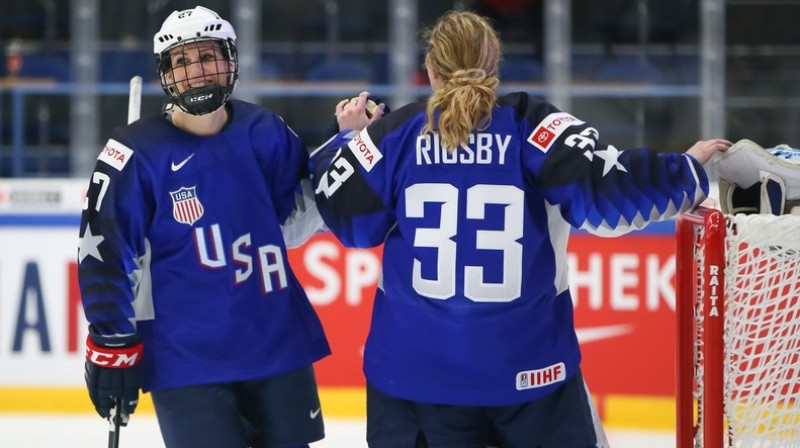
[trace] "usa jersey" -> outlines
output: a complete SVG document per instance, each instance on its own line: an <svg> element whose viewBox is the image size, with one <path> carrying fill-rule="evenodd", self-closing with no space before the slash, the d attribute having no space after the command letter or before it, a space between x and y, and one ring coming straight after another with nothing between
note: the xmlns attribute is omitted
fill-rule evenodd
<svg viewBox="0 0 800 448"><path fill-rule="evenodd" d="M581 357L573 321L573 305L567 281L567 241L571 227L609 237L644 227L648 222L668 218L699 203L708 193L708 180L700 164L689 155L661 154L644 149L622 151L599 140L599 131L587 123L527 94L515 93L499 98L487 128L473 132L465 144L448 153L438 134L419 134L425 123L425 103L408 104L352 136L343 132L311 155L317 202L325 222L347 247L370 247L384 244L382 280L377 290L364 357L364 372L369 383L388 395L420 402L474 406L495 406L522 403L548 394L578 372Z"/></svg>
<svg viewBox="0 0 800 448"><path fill-rule="evenodd" d="M99 156L90 181L80 226L79 281L86 318L100 334L108 336L139 334L144 342L144 390L227 382L271 376L310 365L331 352L319 320L290 267L280 225L290 220L301 177L307 175L308 154L302 142L278 116L251 103L230 101L230 121L218 135L199 137L177 129L165 115L147 117L115 131Z"/></svg>

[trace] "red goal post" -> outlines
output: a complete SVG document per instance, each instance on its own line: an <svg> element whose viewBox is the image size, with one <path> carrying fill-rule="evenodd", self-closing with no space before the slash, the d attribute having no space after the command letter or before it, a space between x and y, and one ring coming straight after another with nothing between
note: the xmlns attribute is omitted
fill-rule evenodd
<svg viewBox="0 0 800 448"><path fill-rule="evenodd" d="M676 229L677 392L677 448L770 447L800 447L800 216L746 215L724 215L720 210L701 208L678 217Z"/></svg>

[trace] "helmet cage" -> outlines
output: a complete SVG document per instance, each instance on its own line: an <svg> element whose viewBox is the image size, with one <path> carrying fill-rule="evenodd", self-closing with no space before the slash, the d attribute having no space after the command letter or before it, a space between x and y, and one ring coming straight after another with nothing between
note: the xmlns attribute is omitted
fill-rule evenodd
<svg viewBox="0 0 800 448"><path fill-rule="evenodd" d="M235 43L230 39L219 39L203 37L182 40L156 55L158 73L162 87L173 103L186 112L195 115L207 114L220 108L228 101L234 90L238 79L238 58ZM192 65L197 64L197 69L192 69L192 78L186 65L173 67L172 58L176 51L184 51L192 45L201 42L214 42L222 57L213 59L215 73L206 73L212 60L192 61ZM203 84L196 87L191 87L181 92L175 80L175 74L181 70L185 71L179 77L181 83L196 84ZM197 81L212 78L216 81L205 83Z"/></svg>

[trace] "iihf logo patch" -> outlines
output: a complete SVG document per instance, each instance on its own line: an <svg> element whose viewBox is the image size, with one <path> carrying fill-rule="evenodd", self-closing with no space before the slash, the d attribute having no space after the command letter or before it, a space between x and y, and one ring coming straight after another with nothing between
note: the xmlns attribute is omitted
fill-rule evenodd
<svg viewBox="0 0 800 448"><path fill-rule="evenodd" d="M181 187L178 191L169 192L173 203L173 215L177 222L192 225L203 216L204 209L197 196L196 191L196 186L190 187Z"/></svg>
<svg viewBox="0 0 800 448"><path fill-rule="evenodd" d="M516 376L516 390L523 390L548 386L566 380L566 368L564 362L560 362L540 369L518 372Z"/></svg>

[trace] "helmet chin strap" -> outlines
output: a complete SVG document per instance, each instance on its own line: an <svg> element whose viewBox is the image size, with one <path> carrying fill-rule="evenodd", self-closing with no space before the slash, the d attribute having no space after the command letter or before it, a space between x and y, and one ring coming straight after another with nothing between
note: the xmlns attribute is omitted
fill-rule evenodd
<svg viewBox="0 0 800 448"><path fill-rule="evenodd" d="M226 100L226 96L225 87L213 84L201 87L193 88L173 97L174 102L183 110L192 115L204 115L215 111L222 107Z"/></svg>

